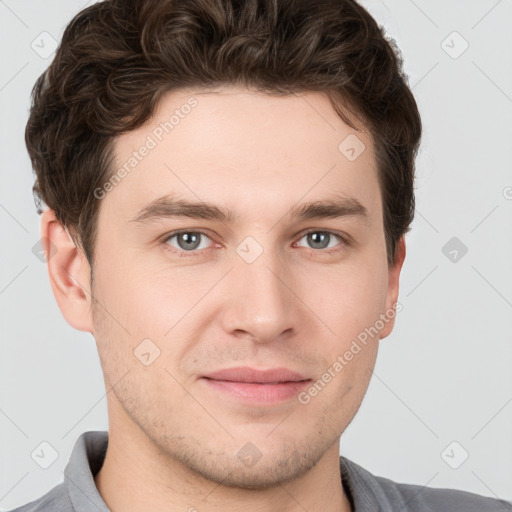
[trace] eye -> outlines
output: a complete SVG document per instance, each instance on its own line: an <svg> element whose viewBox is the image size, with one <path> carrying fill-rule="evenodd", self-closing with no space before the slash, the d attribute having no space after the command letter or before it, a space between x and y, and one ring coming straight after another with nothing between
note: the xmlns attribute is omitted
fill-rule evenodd
<svg viewBox="0 0 512 512"><path fill-rule="evenodd" d="M181 231L170 234L164 241L164 245L169 245L181 253L180 256L184 255L183 252L190 252L192 253L199 250L208 248L208 245L201 247L201 241L202 237L210 240L210 238L204 233L200 231ZM177 245L168 242L174 239Z"/></svg>
<svg viewBox="0 0 512 512"><path fill-rule="evenodd" d="M348 244L344 237L336 233L328 231L311 230L303 235L303 236L300 240L306 239L306 241L312 248L315 252L335 247L340 244L334 243L334 245L330 244L333 240L335 241L342 242L342 246ZM330 253L335 251L323 251L330 254Z"/></svg>
<svg viewBox="0 0 512 512"><path fill-rule="evenodd" d="M183 230L167 234L163 242L166 249L178 254L179 257L194 256L201 250L209 249L208 241L212 239L205 233L201 231ZM309 252L317 254L322 252L329 254L343 249L343 247L349 245L348 240L340 234L328 231L316 230L311 230L303 235L295 245L301 242L304 238L311 248L306 248ZM340 246L338 249L330 250L325 250Z"/></svg>

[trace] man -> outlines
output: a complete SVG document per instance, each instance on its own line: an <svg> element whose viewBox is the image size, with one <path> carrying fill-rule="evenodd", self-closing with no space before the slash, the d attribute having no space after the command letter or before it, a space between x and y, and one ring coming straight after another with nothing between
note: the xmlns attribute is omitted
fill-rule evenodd
<svg viewBox="0 0 512 512"><path fill-rule="evenodd" d="M67 28L53 63L36 84L26 134L27 146L38 178L34 189L48 207L40 220L51 286L63 315L71 326L94 334L108 392L109 432L86 432L78 439L66 470L65 481L44 496L18 510L131 512L136 510L239 511L485 511L512 510L507 502L466 492L401 484L372 474L339 454L339 439L362 403L376 359L379 340L391 334L398 306L399 277L405 256L405 237L414 216L414 162L421 135L421 123L416 104L402 73L400 60L370 15L353 0L308 2L115 0L98 3L79 13Z"/></svg>

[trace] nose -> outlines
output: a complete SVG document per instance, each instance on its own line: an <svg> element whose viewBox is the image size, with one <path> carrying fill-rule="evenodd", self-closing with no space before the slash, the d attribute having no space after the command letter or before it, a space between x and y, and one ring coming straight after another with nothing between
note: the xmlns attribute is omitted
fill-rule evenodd
<svg viewBox="0 0 512 512"><path fill-rule="evenodd" d="M222 324L226 332L241 338L245 337L250 338L260 343L267 343L282 337L288 337L296 332L300 318L304 318L304 313L300 311L302 303L297 297L299 290L294 290L294 284L289 265L285 264L275 251L265 250L256 260L249 263L235 253L234 267L225 283L222 316Z"/></svg>

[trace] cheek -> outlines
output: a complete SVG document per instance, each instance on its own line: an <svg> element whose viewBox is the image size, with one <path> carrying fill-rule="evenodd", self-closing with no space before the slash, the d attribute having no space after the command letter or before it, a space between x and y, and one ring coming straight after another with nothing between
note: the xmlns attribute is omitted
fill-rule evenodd
<svg viewBox="0 0 512 512"><path fill-rule="evenodd" d="M131 353L138 350L145 352L154 350L159 355L155 362L155 367L172 365L171 361L180 361L195 339L194 332L205 327L205 317L215 308L205 299L222 272L213 270L209 273L199 267L179 268L166 264L158 263L151 266L134 261L129 264L125 263L123 267L114 268L109 275L110 287L103 286L103 303L124 328L111 324L117 334L115 343L119 348L130 347L131 350L123 351L128 359L133 357Z"/></svg>
<svg viewBox="0 0 512 512"><path fill-rule="evenodd" d="M327 275L317 276L315 287L304 288L305 292L304 300L319 317L335 332L340 341L346 341L358 335L360 331L374 324L385 306L387 275L374 265L379 265L376 261L373 266L369 264L340 266L337 270L330 269Z"/></svg>

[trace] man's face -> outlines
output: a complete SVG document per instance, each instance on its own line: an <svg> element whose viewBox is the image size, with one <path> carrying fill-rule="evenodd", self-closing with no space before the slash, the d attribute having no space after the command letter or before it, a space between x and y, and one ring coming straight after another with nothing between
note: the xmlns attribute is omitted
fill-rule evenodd
<svg viewBox="0 0 512 512"><path fill-rule="evenodd" d="M325 95L314 93L276 97L226 87L219 92L190 90L173 91L162 100L154 117L146 125L115 140L116 170L127 164L128 174L101 199L94 277L93 334L96 339L107 386L115 386L108 395L111 431L143 432L165 460L225 485L257 488L288 481L306 473L330 450L337 450L339 437L353 418L365 394L377 354L379 336L371 337L342 369L334 363L349 350L359 334L373 325L393 303L389 286L381 201L373 145L368 134L353 131L338 117ZM232 219L150 216L134 221L149 203L164 196L172 200L211 204L234 213ZM217 370L244 367L260 370L286 368L310 380L297 384L230 384L204 378ZM328 201L340 204L350 199L358 201L367 211L334 217L300 217L296 212L305 202ZM352 151L339 144L348 136L355 133L366 149L354 160ZM330 367L332 378L315 392L309 391ZM178 108L171 128L165 124ZM186 234L171 236L180 229Z"/></svg>

